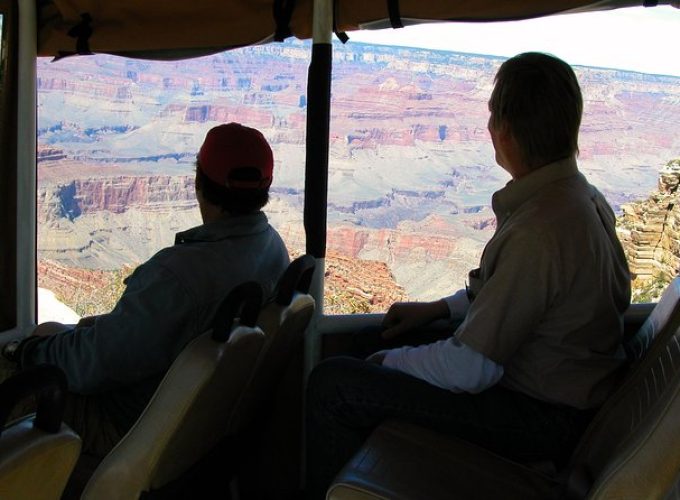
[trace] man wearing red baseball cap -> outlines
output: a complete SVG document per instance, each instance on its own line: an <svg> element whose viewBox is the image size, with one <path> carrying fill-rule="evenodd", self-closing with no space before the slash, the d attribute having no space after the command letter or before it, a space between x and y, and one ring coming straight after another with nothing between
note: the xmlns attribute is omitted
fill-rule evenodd
<svg viewBox="0 0 680 500"><path fill-rule="evenodd" d="M260 131L235 123L230 123L215 127L209 131L197 156L196 185L197 197L204 221L222 217L224 213L233 214L244 214L254 212L262 208L268 202L268 190L273 178L273 154L269 145Z"/></svg>
<svg viewBox="0 0 680 500"><path fill-rule="evenodd" d="M195 186L203 224L177 234L174 245L161 250L134 271L126 281L126 288L112 312L95 317L83 318L76 326L50 322L39 325L34 332L6 354L22 368L42 363L56 364L65 372L70 393L63 420L82 437L84 454L103 456L118 442L141 414L170 365L188 342L209 329L218 305L234 287L244 282L254 280L262 285L266 298L273 295L275 285L289 263L289 255L281 238L261 210L267 202L273 171L273 154L264 136L257 130L235 123L216 126L209 131L198 153Z"/></svg>
<svg viewBox="0 0 680 500"><path fill-rule="evenodd" d="M198 154L198 160L202 171L206 176L219 185L240 189L262 189L270 187L273 177L273 154L269 145L263 135L257 130L233 122L215 127L209 131Z"/></svg>

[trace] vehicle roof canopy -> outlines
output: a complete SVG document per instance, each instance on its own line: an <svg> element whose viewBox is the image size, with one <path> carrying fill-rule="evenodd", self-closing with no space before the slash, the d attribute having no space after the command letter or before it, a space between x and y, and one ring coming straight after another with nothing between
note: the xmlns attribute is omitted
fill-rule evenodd
<svg viewBox="0 0 680 500"><path fill-rule="evenodd" d="M162 0L119 0L112 2L97 0L45 0L38 3L38 55L60 57L76 54L103 53L152 58L184 58L222 51L226 49L284 39L291 36L303 39L312 37L312 20L313 0L193 0L189 2ZM334 0L334 9L336 33L371 28L400 27L404 25L430 21L485 21L516 20L562 13L599 10L664 3L678 5L674 0L651 1L647 0L477 0L473 1L429 0Z"/></svg>

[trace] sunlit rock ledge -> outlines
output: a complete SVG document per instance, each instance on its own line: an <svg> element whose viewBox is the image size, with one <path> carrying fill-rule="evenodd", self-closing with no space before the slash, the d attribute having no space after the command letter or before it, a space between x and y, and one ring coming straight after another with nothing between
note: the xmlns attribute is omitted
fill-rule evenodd
<svg viewBox="0 0 680 500"><path fill-rule="evenodd" d="M659 173L658 188L645 200L622 205L622 214L618 221L617 232L622 243L632 272L639 286L651 286L660 289L679 273L680 265L680 207L678 203L680 180L680 158L667 163Z"/></svg>

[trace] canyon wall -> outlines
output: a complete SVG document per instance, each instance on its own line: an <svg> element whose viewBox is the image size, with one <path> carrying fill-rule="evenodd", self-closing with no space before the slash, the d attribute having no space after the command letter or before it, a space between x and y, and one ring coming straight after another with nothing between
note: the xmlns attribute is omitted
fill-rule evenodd
<svg viewBox="0 0 680 500"><path fill-rule="evenodd" d="M38 60L38 258L74 269L112 272L124 266L134 266L173 241L174 233L201 223L193 193L194 158L207 129L223 121L238 121L261 129L274 148L275 175L266 212L293 252L304 251L305 237L302 223L309 44L293 41L226 52L188 61L154 62L106 56L67 58L54 62ZM334 46L329 166L328 246L337 274L352 274L344 288L364 301L355 307L385 307L386 301L402 297L429 300L462 287L468 270L476 265L484 244L494 231L494 218L489 206L492 194L510 179L496 163L486 127L493 76L503 59L489 56L352 43ZM592 68L576 67L585 102L580 144L579 166L629 224L621 232L632 266L641 279L678 272L676 264L659 249L673 246L671 237L662 235L657 245L655 229L667 234L670 219L660 219L665 200L658 203L656 216L630 203L645 198L656 186L660 168L680 152L680 78ZM382 285L372 289L371 275Z"/></svg>
<svg viewBox="0 0 680 500"><path fill-rule="evenodd" d="M659 174L658 187L646 200L622 205L623 214L618 220L617 232L624 247L631 271L639 289L657 295L680 272L680 194L677 190L680 186L680 159L668 162Z"/></svg>

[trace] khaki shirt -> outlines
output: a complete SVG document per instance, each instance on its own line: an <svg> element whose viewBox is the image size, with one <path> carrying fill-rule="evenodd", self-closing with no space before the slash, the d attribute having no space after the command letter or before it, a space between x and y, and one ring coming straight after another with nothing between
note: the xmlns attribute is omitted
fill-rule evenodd
<svg viewBox="0 0 680 500"><path fill-rule="evenodd" d="M613 389L616 372L625 358L622 347L623 313L630 302L630 276L624 253L615 233L615 217L603 196L579 172L574 158L568 158L545 166L508 185L494 194L492 204L497 220L497 230L483 251L479 269L471 272L469 284L473 301L464 321L455 333L459 340L504 367L505 373L500 384L545 401L581 408L599 407Z"/></svg>

